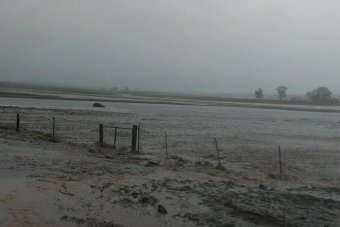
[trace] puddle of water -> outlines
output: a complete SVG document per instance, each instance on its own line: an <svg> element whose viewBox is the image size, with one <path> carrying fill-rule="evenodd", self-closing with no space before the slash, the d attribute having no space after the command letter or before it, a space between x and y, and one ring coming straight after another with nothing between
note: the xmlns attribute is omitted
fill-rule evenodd
<svg viewBox="0 0 340 227"><path fill-rule="evenodd" d="M15 169L1 169L0 174L0 180L5 179L12 179L25 178L27 176L32 174L32 171L31 171L24 169L19 169L21 170Z"/></svg>

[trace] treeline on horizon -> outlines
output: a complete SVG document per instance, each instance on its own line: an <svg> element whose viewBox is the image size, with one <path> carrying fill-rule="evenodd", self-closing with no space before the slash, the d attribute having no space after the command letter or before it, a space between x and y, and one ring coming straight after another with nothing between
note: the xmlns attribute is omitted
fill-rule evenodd
<svg viewBox="0 0 340 227"><path fill-rule="evenodd" d="M333 93L329 88L325 87L319 87L311 91L305 93L305 99L302 99L292 98L288 101L295 102L305 102L322 105L339 104L340 102L333 94ZM275 89L278 99L279 99L281 103L286 97L287 99L287 93L288 87L284 86L280 86ZM259 88L254 92L256 98L259 100L263 100L264 98L264 93L263 89Z"/></svg>
<svg viewBox="0 0 340 227"><path fill-rule="evenodd" d="M307 104L330 105L336 105L340 104L340 100L335 97L332 92L326 87L320 87L306 93L303 97L295 96L289 99L287 93L288 87L284 86L280 86L275 89L277 99L272 94L266 97L263 89L259 88L254 92L255 99L247 98L237 98L214 96L194 95L194 97L199 98L206 100L226 101L245 102L263 102L271 104L289 103L292 104ZM183 93L160 92L152 91L138 91L132 90L127 87L117 88L119 87L105 88L91 88L77 87L67 86L69 87L54 85L46 85L23 82L16 82L0 81L0 88L25 89L34 89L46 91L55 91L59 93L68 92L94 94L103 94L108 95L123 92L127 92L136 94L147 95L156 95L162 97L170 96L175 97L188 97Z"/></svg>

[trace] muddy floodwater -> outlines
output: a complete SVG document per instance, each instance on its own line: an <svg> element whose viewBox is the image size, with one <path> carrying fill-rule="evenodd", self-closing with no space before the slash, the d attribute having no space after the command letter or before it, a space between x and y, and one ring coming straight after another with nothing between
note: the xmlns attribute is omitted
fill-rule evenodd
<svg viewBox="0 0 340 227"><path fill-rule="evenodd" d="M104 102L105 108L93 108L93 102L63 100L0 98L0 226L340 226L340 114L251 108ZM140 125L140 153L130 153L132 125ZM104 146L98 146L98 124L104 124ZM20 131L16 131L16 115L20 114ZM279 145L281 152L281 174L278 149ZM53 137L53 117L55 121L55 137ZM217 156L215 138L221 159ZM116 146L114 146L116 126Z"/></svg>

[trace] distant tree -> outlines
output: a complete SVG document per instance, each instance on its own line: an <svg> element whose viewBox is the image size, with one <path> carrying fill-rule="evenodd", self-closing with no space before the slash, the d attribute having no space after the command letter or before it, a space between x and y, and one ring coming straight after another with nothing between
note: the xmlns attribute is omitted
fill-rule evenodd
<svg viewBox="0 0 340 227"><path fill-rule="evenodd" d="M319 88L312 90L314 91L308 92L306 94L307 98L311 100L313 103L320 104L328 104L333 103L337 101L332 95L332 92L326 87L319 87Z"/></svg>
<svg viewBox="0 0 340 227"><path fill-rule="evenodd" d="M118 88L116 87L111 88L112 91L118 91Z"/></svg>
<svg viewBox="0 0 340 227"><path fill-rule="evenodd" d="M124 91L127 92L129 92L130 91L128 87L125 87Z"/></svg>
<svg viewBox="0 0 340 227"><path fill-rule="evenodd" d="M258 88L255 92L255 97L260 100L261 99L265 98L264 97L263 90L260 88Z"/></svg>
<svg viewBox="0 0 340 227"><path fill-rule="evenodd" d="M284 86L278 86L280 87L276 88L276 92L278 93L278 95L281 102L283 98L287 97L286 90L287 92L288 88Z"/></svg>

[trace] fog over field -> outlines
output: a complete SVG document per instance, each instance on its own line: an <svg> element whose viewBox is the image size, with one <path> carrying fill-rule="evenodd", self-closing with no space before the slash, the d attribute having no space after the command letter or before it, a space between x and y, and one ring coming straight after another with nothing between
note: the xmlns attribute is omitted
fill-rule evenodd
<svg viewBox="0 0 340 227"><path fill-rule="evenodd" d="M93 87L129 87L133 89L180 92L203 92L252 93L260 86L267 94L274 93L277 86L283 85L289 87L289 93L302 94L319 86L328 86L334 93L339 94L340 74L339 56L340 52L340 2L335 0L322 1L318 0L288 0L284 1L270 0L184 0L163 1L159 0L127 1L123 0L103 0L99 1L81 0L0 0L0 81L21 81L37 83Z"/></svg>
<svg viewBox="0 0 340 227"><path fill-rule="evenodd" d="M340 5L340 1L302 0L0 0L0 227L56 227L60 226L115 227L183 227L206 226L223 227L340 226Z"/></svg>

